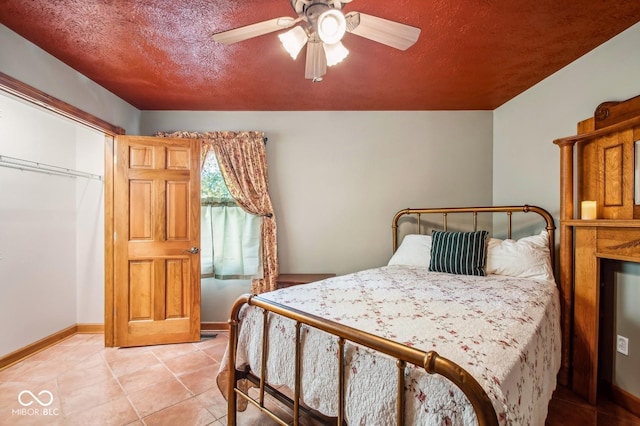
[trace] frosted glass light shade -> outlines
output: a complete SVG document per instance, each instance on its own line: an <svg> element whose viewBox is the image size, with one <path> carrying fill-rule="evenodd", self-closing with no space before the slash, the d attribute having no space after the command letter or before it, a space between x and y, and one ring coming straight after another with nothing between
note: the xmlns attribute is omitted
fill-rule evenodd
<svg viewBox="0 0 640 426"><path fill-rule="evenodd" d="M339 11L335 9L330 9L319 16L317 23L317 31L320 38L324 43L332 45L341 41L346 31L346 20L344 15Z"/></svg>
<svg viewBox="0 0 640 426"><path fill-rule="evenodd" d="M326 74L326 55L322 47L322 43L318 41L313 40L308 43L305 74L305 78L317 82L322 81L322 77Z"/></svg>
<svg viewBox="0 0 640 426"><path fill-rule="evenodd" d="M330 44L324 43L323 45L326 57L326 62L327 66L332 66L338 64L348 56L349 52L341 42L338 42L334 44Z"/></svg>
<svg viewBox="0 0 640 426"><path fill-rule="evenodd" d="M285 49L291 56L295 60L300 52L307 42L308 38L307 33L299 26L297 26L292 29L278 36L283 45Z"/></svg>

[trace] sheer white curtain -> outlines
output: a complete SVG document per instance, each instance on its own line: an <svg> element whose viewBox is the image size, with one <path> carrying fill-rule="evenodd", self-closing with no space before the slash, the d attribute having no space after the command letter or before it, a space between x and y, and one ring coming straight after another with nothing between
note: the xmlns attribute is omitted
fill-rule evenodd
<svg viewBox="0 0 640 426"><path fill-rule="evenodd" d="M201 271L202 277L212 277L218 279L263 279L261 243L261 236L262 216L255 215L247 212L238 204L228 190L223 177L214 151L209 149L202 162L201 221Z"/></svg>
<svg viewBox="0 0 640 426"><path fill-rule="evenodd" d="M237 205L203 205L201 209L201 265L203 277L214 277L218 279L254 279L263 277L260 244L262 217L250 214Z"/></svg>

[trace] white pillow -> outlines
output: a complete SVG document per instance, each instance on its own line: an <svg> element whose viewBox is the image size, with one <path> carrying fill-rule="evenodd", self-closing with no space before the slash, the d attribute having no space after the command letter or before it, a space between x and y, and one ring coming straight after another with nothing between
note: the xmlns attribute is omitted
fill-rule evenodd
<svg viewBox="0 0 640 426"><path fill-rule="evenodd" d="M425 267L429 267L431 252L431 236L427 235L413 234L409 234L404 237L401 244L388 262L388 265L405 265Z"/></svg>
<svg viewBox="0 0 640 426"><path fill-rule="evenodd" d="M516 241L512 239L501 240L492 238L488 240L486 270L487 274L505 275L508 276L553 281L553 270L550 258L548 235L547 231L543 230L541 234L522 238Z"/></svg>

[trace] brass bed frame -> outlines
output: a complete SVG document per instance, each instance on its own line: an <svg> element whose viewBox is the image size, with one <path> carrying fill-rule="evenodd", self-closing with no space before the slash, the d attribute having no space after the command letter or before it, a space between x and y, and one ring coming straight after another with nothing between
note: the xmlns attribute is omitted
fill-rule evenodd
<svg viewBox="0 0 640 426"><path fill-rule="evenodd" d="M235 425L237 420L238 397L246 400L279 424L296 426L300 424L300 413L304 412L327 424L345 425L345 375L344 348L346 340L367 347L395 358L398 370L397 379L398 387L396 416L398 425L404 425L404 370L407 363L422 367L430 374L439 374L451 381L466 395L473 407L480 426L498 426L498 419L490 398L474 377L457 364L433 351L426 352L347 326L276 303L256 295L243 295L235 302L230 316L228 370L232 375L227 383L228 425ZM339 375L338 380L338 413L336 418L327 418L306 408L300 401L301 389L301 328L303 324L331 334L338 338ZM271 313L280 315L295 321L295 382L292 397L286 396L268 384L265 379L268 348L267 339L267 317ZM477 217L479 213L507 213L508 238L512 237L512 214L534 212L544 219L549 236L552 265L554 256L554 220L548 212L540 207L524 205L520 206L444 208L403 209L395 214L392 224L394 253L398 246L398 232L400 219L408 215L416 215L419 234L422 230L421 216L431 214L442 214L442 229L447 231L449 214L468 213L473 214L473 229L477 230ZM246 304L263 309L264 321L261 362L262 366L259 378L247 369L243 371L236 369L236 354L238 339L240 310ZM265 406L265 392L293 409L293 422L287 422ZM248 380L260 389L257 398L252 397L236 384L243 379Z"/></svg>

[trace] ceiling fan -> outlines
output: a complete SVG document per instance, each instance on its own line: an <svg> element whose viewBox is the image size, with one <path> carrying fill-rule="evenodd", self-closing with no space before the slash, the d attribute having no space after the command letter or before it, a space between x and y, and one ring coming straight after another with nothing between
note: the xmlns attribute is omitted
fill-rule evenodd
<svg viewBox="0 0 640 426"><path fill-rule="evenodd" d="M335 65L348 56L349 52L342 43L343 36L348 32L400 50L406 50L416 42L422 30L418 28L382 18L358 12L342 13L342 7L353 0L289 0L298 17L281 17L213 34L214 41L225 44L232 44L259 36L294 27L278 36L289 54L295 59L304 46L307 46L305 78L318 83L326 73L326 67ZM305 25L295 26L301 22Z"/></svg>

